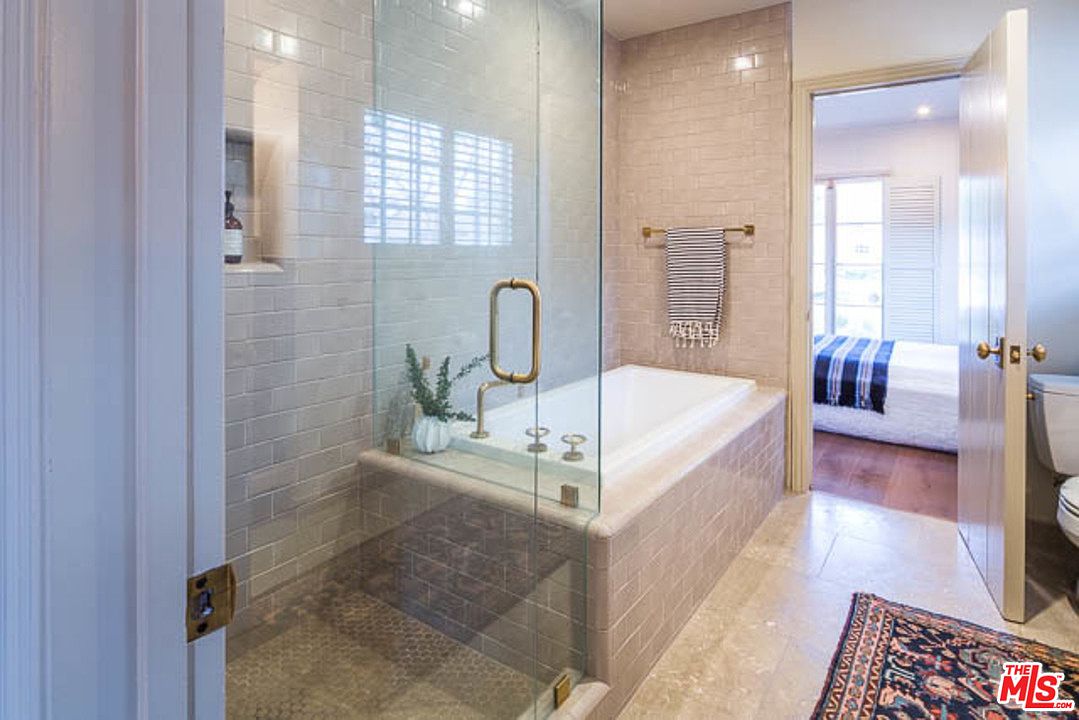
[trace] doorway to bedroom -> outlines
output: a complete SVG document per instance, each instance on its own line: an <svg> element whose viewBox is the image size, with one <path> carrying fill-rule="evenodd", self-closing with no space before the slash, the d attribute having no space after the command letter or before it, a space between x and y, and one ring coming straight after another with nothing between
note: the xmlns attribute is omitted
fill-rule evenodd
<svg viewBox="0 0 1079 720"><path fill-rule="evenodd" d="M813 489L902 510L953 520L957 514L958 355L959 79L943 79L816 96L813 109L812 306L813 316L812 393L814 434Z"/></svg>

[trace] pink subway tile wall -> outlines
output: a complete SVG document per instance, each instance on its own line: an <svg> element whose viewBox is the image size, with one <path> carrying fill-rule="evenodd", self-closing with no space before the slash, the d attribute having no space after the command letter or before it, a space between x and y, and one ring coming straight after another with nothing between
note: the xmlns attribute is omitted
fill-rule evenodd
<svg viewBox="0 0 1079 720"><path fill-rule="evenodd" d="M617 714L783 493L785 470L785 392L763 389L733 413L730 422L744 424L744 428L677 481L656 500L608 536L590 538L588 561L588 674L606 682L611 688L591 718L610 718Z"/></svg>
<svg viewBox="0 0 1079 720"><path fill-rule="evenodd" d="M416 618L477 651L523 673L535 675L539 683L547 685L568 669L581 670L585 663L585 581L586 533L583 527L535 516L526 503L514 505L489 500L476 490L478 483L457 473L433 470L377 452L362 454L361 506L364 540L349 561L355 582L367 593Z"/></svg>
<svg viewBox="0 0 1079 720"><path fill-rule="evenodd" d="M607 102L617 105L617 119L608 119L605 152L618 160L606 177L617 186L617 221L605 221L604 255L608 324L608 360L754 378L767 385L786 387L789 239L790 8L785 4L624 41L617 50L608 51L607 67L618 61L605 88ZM728 283L719 344L713 348L677 349L667 334L663 249L643 248L642 226L737 226L748 222L758 226L753 247L731 247L728 259ZM608 199L605 212L616 212Z"/></svg>

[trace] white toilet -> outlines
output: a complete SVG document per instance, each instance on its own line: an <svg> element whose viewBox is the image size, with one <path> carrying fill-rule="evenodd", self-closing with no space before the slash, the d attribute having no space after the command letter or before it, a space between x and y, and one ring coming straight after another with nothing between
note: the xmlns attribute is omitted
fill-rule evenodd
<svg viewBox="0 0 1079 720"><path fill-rule="evenodd" d="M1037 455L1042 464L1060 474L1070 476L1060 488L1057 516L1058 523L1071 542L1079 548L1079 376L1036 374L1029 376L1029 387L1034 397L1031 420Z"/></svg>

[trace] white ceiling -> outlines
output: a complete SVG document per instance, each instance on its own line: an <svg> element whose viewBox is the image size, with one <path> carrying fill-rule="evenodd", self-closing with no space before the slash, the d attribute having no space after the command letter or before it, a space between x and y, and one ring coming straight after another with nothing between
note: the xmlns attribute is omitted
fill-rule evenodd
<svg viewBox="0 0 1079 720"><path fill-rule="evenodd" d="M605 0L603 8L605 30L621 40L682 26L774 5L782 0Z"/></svg>
<svg viewBox="0 0 1079 720"><path fill-rule="evenodd" d="M959 79L948 79L818 97L814 102L814 124L817 129L834 129L896 124L921 120L958 119L959 101ZM924 118L918 117L917 108L922 105L930 107L930 114Z"/></svg>

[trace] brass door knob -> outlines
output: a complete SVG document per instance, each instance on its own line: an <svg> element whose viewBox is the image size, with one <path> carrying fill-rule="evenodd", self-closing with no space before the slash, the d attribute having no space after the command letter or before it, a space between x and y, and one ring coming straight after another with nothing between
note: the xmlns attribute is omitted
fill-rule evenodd
<svg viewBox="0 0 1079 720"><path fill-rule="evenodd" d="M977 356L981 359L986 359L990 357L990 355L1001 355L1002 351L1001 347L993 348L986 341L982 341L977 344L976 349Z"/></svg>
<svg viewBox="0 0 1079 720"><path fill-rule="evenodd" d="M1041 343L1037 343L1026 352L1037 362L1043 362L1047 356L1047 349Z"/></svg>

